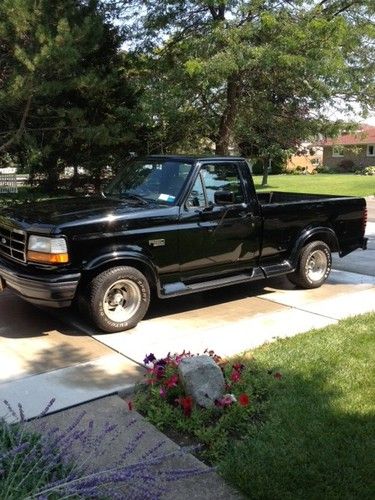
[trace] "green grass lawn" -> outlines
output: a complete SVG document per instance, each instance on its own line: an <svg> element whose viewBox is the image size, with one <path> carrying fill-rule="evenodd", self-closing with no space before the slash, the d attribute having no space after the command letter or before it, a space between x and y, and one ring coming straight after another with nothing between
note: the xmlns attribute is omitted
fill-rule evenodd
<svg viewBox="0 0 375 500"><path fill-rule="evenodd" d="M282 378L269 394L270 404L267 418L257 429L253 429L241 442L229 448L219 466L224 477L249 498L278 499L374 499L375 481L375 314L369 314L345 320L336 325L258 348L253 353L258 365L281 372Z"/></svg>
<svg viewBox="0 0 375 500"><path fill-rule="evenodd" d="M226 376L227 391L235 395L238 401L223 408L214 407L207 410L194 405L189 414L184 413L178 403L180 396L185 393L182 384L178 381L168 385L177 369L173 362L149 373L148 377L154 382L139 387L134 399L136 409L180 444L200 443L204 446L198 452L198 457L216 466L225 479L250 499L312 499L373 499L375 489L375 313L345 319L332 326L268 344L227 362L223 368ZM241 398L245 395L247 399L243 406Z"/></svg>
<svg viewBox="0 0 375 500"><path fill-rule="evenodd" d="M345 174L319 174L315 175L269 175L267 188L261 188L261 176L254 176L254 180L257 190L265 189L267 191L273 190L278 191L325 194L363 196L375 195L375 176L368 176Z"/></svg>

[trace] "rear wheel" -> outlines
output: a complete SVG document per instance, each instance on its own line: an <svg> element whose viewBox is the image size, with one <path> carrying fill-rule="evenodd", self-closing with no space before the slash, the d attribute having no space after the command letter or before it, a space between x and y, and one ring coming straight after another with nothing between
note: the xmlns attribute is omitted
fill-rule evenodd
<svg viewBox="0 0 375 500"><path fill-rule="evenodd" d="M89 315L97 327L102 330L108 332L115 332L127 330L136 326L144 317L148 309L150 301L150 288L147 279L141 272L134 268L126 266L122 266L109 269L97 275L89 285L86 294L85 300Z"/></svg>
<svg viewBox="0 0 375 500"><path fill-rule="evenodd" d="M306 289L311 289L320 287L326 280L331 270L332 262L331 251L327 244L321 241L315 241L308 244L302 249L296 271L287 275L288 279L294 284Z"/></svg>

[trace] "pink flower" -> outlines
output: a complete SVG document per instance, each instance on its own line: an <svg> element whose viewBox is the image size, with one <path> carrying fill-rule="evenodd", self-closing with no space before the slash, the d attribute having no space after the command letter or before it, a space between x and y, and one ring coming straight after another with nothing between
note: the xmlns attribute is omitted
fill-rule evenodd
<svg viewBox="0 0 375 500"><path fill-rule="evenodd" d="M179 380L178 375L174 374L165 382L165 386L168 388L172 388L176 386L177 386Z"/></svg>
<svg viewBox="0 0 375 500"><path fill-rule="evenodd" d="M232 394L225 394L223 397L215 401L216 406L218 406L224 408L230 406L235 402L237 401L234 395Z"/></svg>
<svg viewBox="0 0 375 500"><path fill-rule="evenodd" d="M230 376L230 380L235 383L239 381L241 377L241 375L239 371L235 370L233 370Z"/></svg>
<svg viewBox="0 0 375 500"><path fill-rule="evenodd" d="M159 393L161 397L164 397L162 398L166 397L166 392L164 388L162 387L160 387Z"/></svg>

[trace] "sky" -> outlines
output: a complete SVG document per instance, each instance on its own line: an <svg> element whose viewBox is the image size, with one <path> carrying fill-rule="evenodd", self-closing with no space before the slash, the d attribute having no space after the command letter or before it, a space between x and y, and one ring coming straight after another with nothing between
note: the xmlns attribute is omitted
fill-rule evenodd
<svg viewBox="0 0 375 500"><path fill-rule="evenodd" d="M364 123L375 126L375 109L371 111L366 118L363 118L360 113L360 107L358 104L352 103L353 108L354 108L353 112L345 111L339 111L333 107L328 107L325 111L325 115L331 120L335 120L354 121L360 123ZM338 108L344 109L343 103L338 101L337 102Z"/></svg>

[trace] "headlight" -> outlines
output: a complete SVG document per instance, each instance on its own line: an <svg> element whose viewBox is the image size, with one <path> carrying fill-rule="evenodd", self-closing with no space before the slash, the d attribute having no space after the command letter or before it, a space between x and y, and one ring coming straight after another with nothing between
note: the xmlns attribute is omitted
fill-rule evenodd
<svg viewBox="0 0 375 500"><path fill-rule="evenodd" d="M52 264L66 263L69 262L69 258L66 241L64 238L52 238L34 235L30 235L28 244L27 261Z"/></svg>

